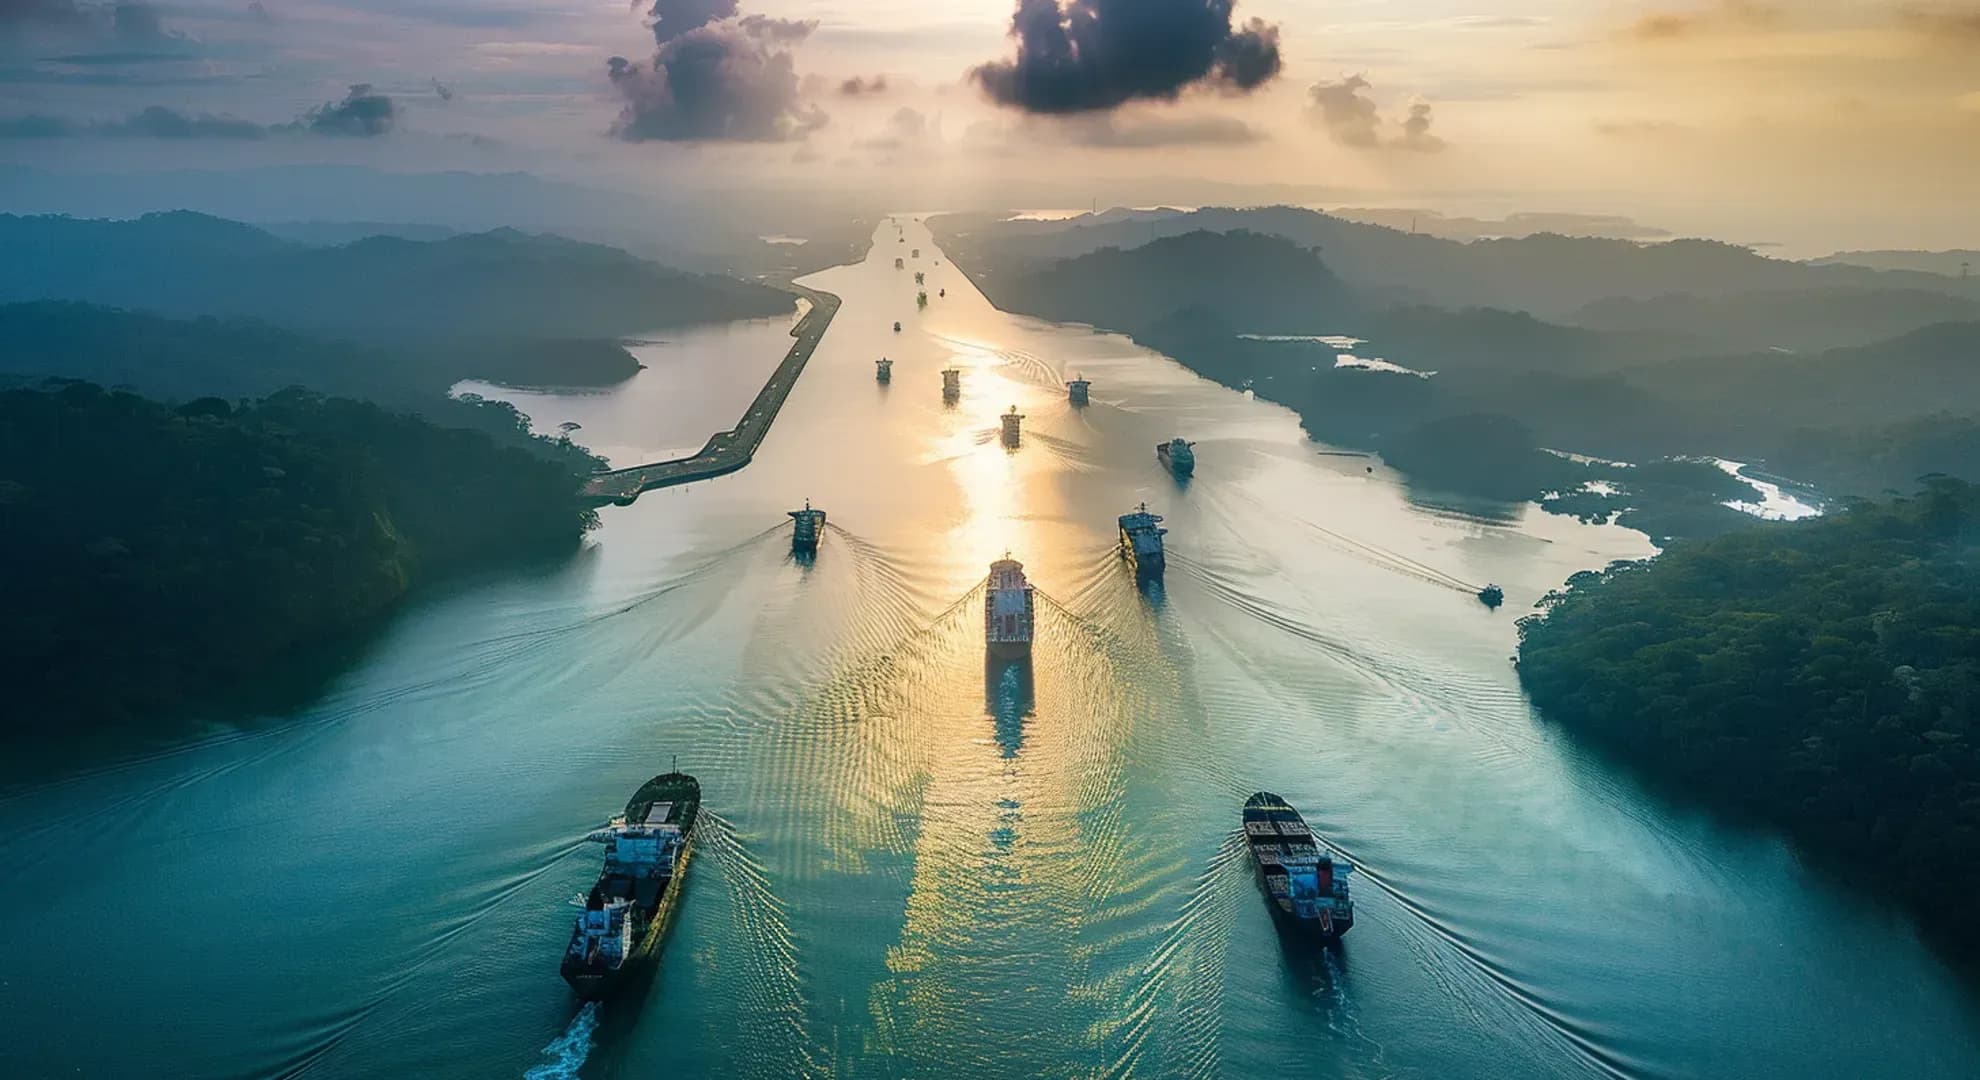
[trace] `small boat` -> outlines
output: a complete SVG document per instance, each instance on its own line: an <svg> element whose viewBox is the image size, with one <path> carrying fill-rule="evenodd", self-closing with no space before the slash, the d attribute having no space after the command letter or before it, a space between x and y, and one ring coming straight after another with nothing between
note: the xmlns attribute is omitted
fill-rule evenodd
<svg viewBox="0 0 1980 1080"><path fill-rule="evenodd" d="M1021 436L1020 426L1023 416L1017 411L1017 407L1013 405L1008 412L1001 417L1001 436L1003 444L1011 449L1020 446Z"/></svg>
<svg viewBox="0 0 1980 1080"><path fill-rule="evenodd" d="M952 365L941 372L942 382L942 390L945 400L953 400L960 396L960 370Z"/></svg>
<svg viewBox="0 0 1980 1080"><path fill-rule="evenodd" d="M882 358L876 360L876 381L883 384L890 383L892 362L889 358Z"/></svg>
<svg viewBox="0 0 1980 1080"><path fill-rule="evenodd" d="M1066 383L1068 390L1068 402L1074 406L1086 406L1089 402L1089 395L1090 381L1080 377Z"/></svg>
<svg viewBox="0 0 1980 1080"><path fill-rule="evenodd" d="M919 308L925 308L928 303L928 296L925 290L920 290L917 296L917 304Z"/></svg>
<svg viewBox="0 0 1980 1080"><path fill-rule="evenodd" d="M946 288L938 289L938 298L946 298Z"/></svg>
<svg viewBox="0 0 1980 1080"><path fill-rule="evenodd" d="M598 1001L610 995L634 972L655 956L683 889L680 883L689 859L700 800L699 782L692 776L674 771L655 777L640 787L626 806L624 814L586 837L607 847L601 874L585 899L560 966L562 976L581 1000Z"/></svg>
<svg viewBox="0 0 1980 1080"><path fill-rule="evenodd" d="M1478 599L1489 608L1496 609L1501 606L1504 600L1503 590L1495 584L1488 584L1477 593Z"/></svg>
<svg viewBox="0 0 1980 1080"><path fill-rule="evenodd" d="M898 270L904 268L904 260L897 256L894 261L894 268Z"/></svg>
<svg viewBox="0 0 1980 1080"><path fill-rule="evenodd" d="M920 253L918 247L911 249L910 257L918 259L920 257Z"/></svg>
<svg viewBox="0 0 1980 1080"><path fill-rule="evenodd" d="M1156 453L1159 460L1178 477L1187 477L1193 474L1194 464L1193 443L1180 438L1176 438L1156 446Z"/></svg>
<svg viewBox="0 0 1980 1080"><path fill-rule="evenodd" d="M914 278L915 284L920 285L924 284L925 273L921 271L916 271L914 274Z"/></svg>
<svg viewBox="0 0 1980 1080"><path fill-rule="evenodd" d="M1165 556L1162 538L1167 530L1159 527L1162 517L1148 511L1146 504L1142 502L1137 511L1118 517L1122 555L1135 570L1138 580L1160 579L1165 569Z"/></svg>
<svg viewBox="0 0 1980 1080"><path fill-rule="evenodd" d="M902 328L902 324L898 321L893 322L893 332L900 332Z"/></svg>
<svg viewBox="0 0 1980 1080"><path fill-rule="evenodd" d="M1274 916L1283 925L1335 942L1353 926L1354 914L1348 879L1353 866L1322 848L1299 812L1274 793L1258 792L1247 800L1241 813L1246 842Z"/></svg>
<svg viewBox="0 0 1980 1080"><path fill-rule="evenodd" d="M1007 555L991 564L985 602L985 636L987 653L994 659L1013 659L1029 655L1032 641L1034 608L1034 588L1025 578L1022 564Z"/></svg>
<svg viewBox="0 0 1980 1080"><path fill-rule="evenodd" d="M822 510L814 509L807 498L803 509L787 512L795 520L792 538L792 551L799 554L816 554L827 514Z"/></svg>

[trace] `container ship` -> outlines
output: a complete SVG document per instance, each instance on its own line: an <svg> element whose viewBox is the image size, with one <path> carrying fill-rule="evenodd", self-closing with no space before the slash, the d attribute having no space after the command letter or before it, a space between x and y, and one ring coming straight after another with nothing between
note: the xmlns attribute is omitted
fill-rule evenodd
<svg viewBox="0 0 1980 1080"><path fill-rule="evenodd" d="M561 967L561 974L581 1000L594 1001L608 997L635 971L656 956L682 889L680 882L690 854L700 799L699 782L691 775L671 771L647 782L632 796L623 815L587 837L606 846L603 870L585 900L585 910L577 919Z"/></svg>
<svg viewBox="0 0 1980 1080"><path fill-rule="evenodd" d="M1017 407L1013 405L1008 412L1001 417L1001 438L1004 445L1009 448L1015 448L1019 446L1021 441L1021 423L1023 416L1017 411Z"/></svg>
<svg viewBox="0 0 1980 1080"><path fill-rule="evenodd" d="M1080 377L1070 381L1065 384L1068 390L1068 402L1074 406L1086 406L1089 402L1090 381Z"/></svg>
<svg viewBox="0 0 1980 1080"><path fill-rule="evenodd" d="M1178 477L1187 477L1193 474L1194 465L1193 444L1181 438L1175 438L1156 446L1156 454L1161 463Z"/></svg>
<svg viewBox="0 0 1980 1080"><path fill-rule="evenodd" d="M941 371L943 396L945 400L953 401L960 396L960 370L952 366Z"/></svg>
<svg viewBox="0 0 1980 1080"><path fill-rule="evenodd" d="M825 511L813 508L807 499L804 509L787 512L794 520L792 539L792 552L803 554L816 554L826 519Z"/></svg>
<svg viewBox="0 0 1980 1080"><path fill-rule="evenodd" d="M1159 527L1162 517L1149 512L1144 502L1136 512L1120 516L1118 520L1122 555L1135 570L1138 580L1160 579L1165 569L1165 559L1162 536L1168 531Z"/></svg>
<svg viewBox="0 0 1980 1080"><path fill-rule="evenodd" d="M985 630L986 650L992 659L1015 659L1030 656L1034 619L1034 588L1025 578L1022 563L1007 557L990 564L985 603Z"/></svg>
<svg viewBox="0 0 1980 1080"><path fill-rule="evenodd" d="M887 358L876 359L876 381L884 384L891 382L891 373L892 361Z"/></svg>
<svg viewBox="0 0 1980 1080"><path fill-rule="evenodd" d="M1246 842L1274 916L1284 925L1329 941L1337 940L1353 926L1354 914L1348 879L1353 867L1322 848L1298 811L1276 794L1261 791L1247 799L1242 814Z"/></svg>

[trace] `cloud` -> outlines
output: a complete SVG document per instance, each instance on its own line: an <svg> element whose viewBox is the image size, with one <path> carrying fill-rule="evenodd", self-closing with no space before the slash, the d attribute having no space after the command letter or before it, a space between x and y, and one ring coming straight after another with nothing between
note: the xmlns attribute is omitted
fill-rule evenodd
<svg viewBox="0 0 1980 1080"><path fill-rule="evenodd" d="M1325 130L1336 143L1357 148L1373 148L1380 145L1378 109L1374 102L1360 93L1371 86L1362 75L1355 75L1334 83L1316 83L1309 90L1309 119Z"/></svg>
<svg viewBox="0 0 1980 1080"><path fill-rule="evenodd" d="M889 119L883 134L854 142L856 148L892 151L913 149L932 139L939 139L939 123L931 123L925 114L913 108L904 106L896 110Z"/></svg>
<svg viewBox="0 0 1980 1080"><path fill-rule="evenodd" d="M261 139L270 132L265 126L237 118L203 113L189 115L167 107L154 105L146 108L119 123L95 126L97 134L176 139L215 138L230 139Z"/></svg>
<svg viewBox="0 0 1980 1080"><path fill-rule="evenodd" d="M1418 152L1433 153L1439 152L1447 145L1441 138L1431 133L1432 119L1432 108L1428 103L1411 104L1408 117L1402 122L1403 136L1394 144L1401 148Z"/></svg>
<svg viewBox="0 0 1980 1080"><path fill-rule="evenodd" d="M437 96L444 102L451 102L456 94L452 88L440 82L437 78L431 78L431 84Z"/></svg>
<svg viewBox="0 0 1980 1080"><path fill-rule="evenodd" d="M1059 125L1059 135L1067 141L1090 147L1112 149L1133 149L1193 145L1231 146L1260 142L1265 137L1253 127L1236 118L1216 115L1179 118L1153 117L1125 120L1104 116L1070 118Z"/></svg>
<svg viewBox="0 0 1980 1080"><path fill-rule="evenodd" d="M142 0L130 0L109 4L80 4L72 0L0 0L0 52L24 53L70 52L74 55L57 57L68 62L129 62L188 57L196 54L201 44L196 39L165 28L160 8Z"/></svg>
<svg viewBox="0 0 1980 1080"><path fill-rule="evenodd" d="M612 132L626 141L781 141L800 138L827 123L823 111L799 102L799 84L790 48L805 40L817 23L753 15L737 18L735 0L656 0L649 13L657 51L646 64L612 56L607 65L609 80L626 102Z"/></svg>
<svg viewBox="0 0 1980 1080"><path fill-rule="evenodd" d="M843 80L838 87L838 93L847 96L857 96L882 93L888 89L887 77L883 74L866 78L855 76Z"/></svg>
<svg viewBox="0 0 1980 1080"><path fill-rule="evenodd" d="M1780 7L1757 0L1719 0L1710 7L1674 12L1652 12L1637 19L1627 30L1626 36L1645 42L1668 42L1692 37L1705 33L1745 28L1769 28L1779 24L1784 14Z"/></svg>
<svg viewBox="0 0 1980 1080"><path fill-rule="evenodd" d="M1366 77L1357 74L1336 82L1317 83L1309 88L1308 118L1338 144L1358 149L1392 149L1428 153L1440 152L1447 147L1445 140L1432 133L1433 109L1428 103L1418 102L1410 104L1407 117L1400 123L1400 135L1386 140L1382 133L1382 121L1377 104L1364 93L1372 88Z"/></svg>
<svg viewBox="0 0 1980 1080"><path fill-rule="evenodd" d="M1235 30L1230 19L1235 0L1018 0L1010 33L1017 41L1016 57L978 65L968 74L995 103L1035 113L1069 113L1112 109L1133 100L1174 100L1185 89L1202 85L1242 94L1273 79L1281 70L1278 28L1254 18Z"/></svg>
<svg viewBox="0 0 1980 1080"><path fill-rule="evenodd" d="M0 140L59 138L68 137L78 133L77 125L64 118L39 114L0 117Z"/></svg>
<svg viewBox="0 0 1980 1080"><path fill-rule="evenodd" d="M401 111L391 98L375 92L371 84L359 83L350 86L346 95L341 101L328 103L311 110L297 121L312 134L360 137L373 137L389 134L397 124Z"/></svg>

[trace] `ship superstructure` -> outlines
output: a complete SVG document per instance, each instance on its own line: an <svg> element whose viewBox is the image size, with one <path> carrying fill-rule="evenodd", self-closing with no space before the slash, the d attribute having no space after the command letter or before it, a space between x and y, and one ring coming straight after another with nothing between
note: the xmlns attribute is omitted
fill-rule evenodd
<svg viewBox="0 0 1980 1080"><path fill-rule="evenodd" d="M1143 502L1136 511L1119 517L1120 543L1122 555L1135 570L1138 580L1160 579L1165 569L1165 557L1162 537L1167 531L1158 525L1164 518L1149 511Z"/></svg>
<svg viewBox="0 0 1980 1080"><path fill-rule="evenodd" d="M792 539L792 552L803 554L816 554L826 520L826 511L813 508L807 498L803 509L787 512L794 520Z"/></svg>
<svg viewBox="0 0 1980 1080"><path fill-rule="evenodd" d="M647 781L627 804L625 814L586 838L605 845L604 863L598 879L584 900L584 910L577 918L560 968L563 976L581 1000L598 1000L609 995L644 961L656 954L681 890L680 881L690 855L700 799L699 783L690 775L672 771Z"/></svg>
<svg viewBox="0 0 1980 1080"><path fill-rule="evenodd" d="M1020 445L1021 437L1021 423L1024 416L1018 412L1016 406L1012 405L1009 411L1001 416L1001 438L1004 445L1009 448L1015 448Z"/></svg>
<svg viewBox="0 0 1980 1080"><path fill-rule="evenodd" d="M891 383L892 360L884 357L876 360L876 381L880 383Z"/></svg>
<svg viewBox="0 0 1980 1080"><path fill-rule="evenodd" d="M1068 390L1068 402L1074 406L1086 406L1089 402L1090 381L1082 377L1079 377L1069 381L1065 384Z"/></svg>
<svg viewBox="0 0 1980 1080"><path fill-rule="evenodd" d="M1353 866L1322 847L1298 811L1273 792L1259 792L1247 799L1242 814L1246 842L1258 872L1260 884L1275 915L1283 924L1335 941L1353 926L1354 910L1348 880Z"/></svg>
<svg viewBox="0 0 1980 1080"><path fill-rule="evenodd" d="M1022 563L1007 556L990 565L985 600L985 634L986 648L991 658L1012 659L1029 655L1033 635L1034 589L1024 576Z"/></svg>
<svg viewBox="0 0 1980 1080"><path fill-rule="evenodd" d="M1193 443L1180 438L1174 438L1165 443L1157 444L1156 451L1158 459L1178 477L1187 477L1192 475L1194 467Z"/></svg>

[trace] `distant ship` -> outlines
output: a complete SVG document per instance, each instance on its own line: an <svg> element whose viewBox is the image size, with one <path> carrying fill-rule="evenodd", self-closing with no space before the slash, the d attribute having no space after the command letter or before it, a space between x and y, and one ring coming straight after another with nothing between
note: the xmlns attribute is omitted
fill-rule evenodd
<svg viewBox="0 0 1980 1080"><path fill-rule="evenodd" d="M1162 536L1168 531L1159 527L1162 517L1149 512L1143 502L1136 512L1120 516L1118 520L1122 555L1135 570L1138 580L1159 579L1165 570L1165 559Z"/></svg>
<svg viewBox="0 0 1980 1080"><path fill-rule="evenodd" d="M938 289L938 297L946 297L946 288Z"/></svg>
<svg viewBox="0 0 1980 1080"><path fill-rule="evenodd" d="M700 799L699 782L691 775L671 771L646 782L628 802L624 815L586 838L606 845L603 870L585 900L585 911L577 918L560 972L580 999L596 1002L614 992L629 975L655 956L682 889L679 883L690 854Z"/></svg>
<svg viewBox="0 0 1980 1080"><path fill-rule="evenodd" d="M1175 438L1167 442L1157 445L1156 452L1158 459L1178 477L1192 476L1194 467L1193 444L1181 438Z"/></svg>
<svg viewBox="0 0 1980 1080"><path fill-rule="evenodd" d="M920 255L918 247L911 249L911 257L918 259Z"/></svg>
<svg viewBox="0 0 1980 1080"><path fill-rule="evenodd" d="M955 400L960 394L960 370L952 366L941 371L943 383L943 395L946 400Z"/></svg>
<svg viewBox="0 0 1980 1080"><path fill-rule="evenodd" d="M904 268L904 260L897 256L894 261L894 268L898 270Z"/></svg>
<svg viewBox="0 0 1980 1080"><path fill-rule="evenodd" d="M1066 383L1068 390L1068 400L1071 405L1078 406L1086 406L1089 402L1089 395L1090 381L1080 377Z"/></svg>
<svg viewBox="0 0 1980 1080"><path fill-rule="evenodd" d="M814 509L807 498L804 509L787 512L794 520L792 539L792 551L801 554L816 554L827 514L822 510Z"/></svg>
<svg viewBox="0 0 1980 1080"><path fill-rule="evenodd" d="M991 564L985 602L985 636L987 652L994 659L1011 659L1029 656L1033 634L1034 590L1025 577L1021 563L1010 558L1006 557Z"/></svg>
<svg viewBox="0 0 1980 1080"><path fill-rule="evenodd" d="M928 297L925 290L920 290L917 295L917 306L924 309L928 303Z"/></svg>
<svg viewBox="0 0 1980 1080"><path fill-rule="evenodd" d="M1014 404L1008 412L1001 417L1001 436L1003 443L1006 447L1015 448L1020 445L1021 437L1020 425L1023 418Z"/></svg>
<svg viewBox="0 0 1980 1080"><path fill-rule="evenodd" d="M902 324L898 321L893 322L893 332L900 332L902 328Z"/></svg>
<svg viewBox="0 0 1980 1080"><path fill-rule="evenodd" d="M880 383L891 383L891 373L892 361L887 358L876 359L876 380Z"/></svg>
<svg viewBox="0 0 1980 1080"><path fill-rule="evenodd" d="M1246 842L1273 913L1281 923L1329 941L1337 940L1353 926L1354 914L1348 879L1352 866L1321 847L1300 814L1281 797L1269 792L1259 792L1247 799L1242 814Z"/></svg>
<svg viewBox="0 0 1980 1080"><path fill-rule="evenodd" d="M1503 590L1495 584L1488 584L1477 593L1477 598L1489 608L1495 609L1502 605L1504 598Z"/></svg>
<svg viewBox="0 0 1980 1080"><path fill-rule="evenodd" d="M915 284L920 285L924 284L925 273L921 271L916 271L914 274L914 278Z"/></svg>

